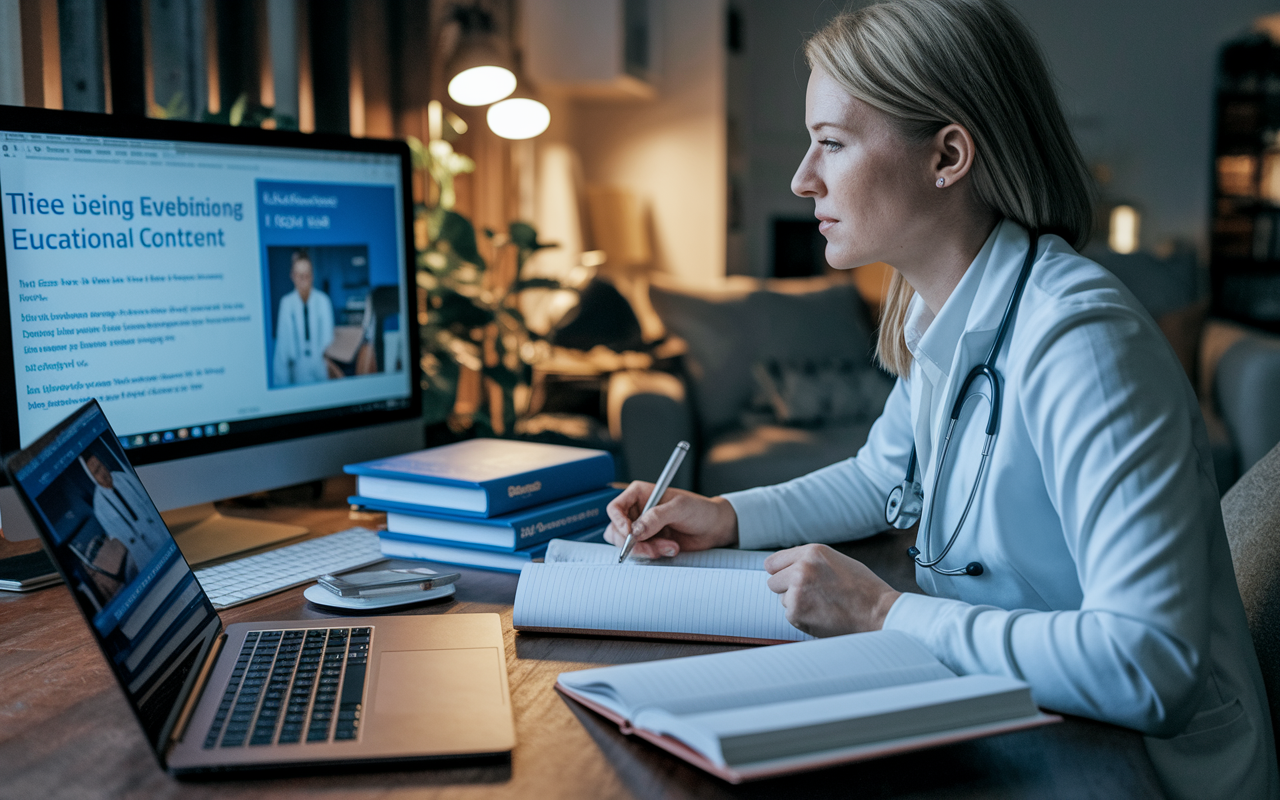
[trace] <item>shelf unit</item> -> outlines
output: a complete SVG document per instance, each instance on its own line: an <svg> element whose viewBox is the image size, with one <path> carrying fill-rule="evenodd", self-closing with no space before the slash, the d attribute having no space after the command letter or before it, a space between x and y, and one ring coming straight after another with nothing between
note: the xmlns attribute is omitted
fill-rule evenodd
<svg viewBox="0 0 1280 800"><path fill-rule="evenodd" d="M1214 315L1280 333L1280 47L1261 34L1227 44L1221 52L1215 107L1215 119L1210 270L1212 309Z"/></svg>

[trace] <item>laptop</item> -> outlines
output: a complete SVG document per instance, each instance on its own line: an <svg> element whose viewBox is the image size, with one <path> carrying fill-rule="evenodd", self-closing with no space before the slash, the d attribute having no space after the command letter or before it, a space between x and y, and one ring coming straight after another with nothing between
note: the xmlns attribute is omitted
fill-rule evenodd
<svg viewBox="0 0 1280 800"><path fill-rule="evenodd" d="M29 447L7 457L4 466L119 683L162 768L178 776L362 764L385 765L464 757L498 757L511 752L515 740L499 616L492 614L449 614L238 623L224 626L136 476L97 401L89 401Z"/></svg>

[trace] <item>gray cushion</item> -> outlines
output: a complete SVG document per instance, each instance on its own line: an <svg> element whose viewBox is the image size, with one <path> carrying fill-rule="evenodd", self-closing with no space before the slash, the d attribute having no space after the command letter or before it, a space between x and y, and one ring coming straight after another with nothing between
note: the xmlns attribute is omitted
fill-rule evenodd
<svg viewBox="0 0 1280 800"><path fill-rule="evenodd" d="M753 364L752 374L756 385L756 394L752 402L753 412L759 408L769 412L769 422L810 427L832 424L844 424L867 420L879 415L893 387L893 381L862 359L783 361L772 359ZM744 426L750 426L744 417Z"/></svg>
<svg viewBox="0 0 1280 800"><path fill-rule="evenodd" d="M1239 473L1246 472L1280 441L1280 338L1260 333L1251 333L1231 346L1218 363L1214 389L1217 406L1237 448Z"/></svg>
<svg viewBox="0 0 1280 800"><path fill-rule="evenodd" d="M1280 446L1276 446L1244 475L1222 499L1222 510L1238 584L1267 691L1273 724L1280 722Z"/></svg>
<svg viewBox="0 0 1280 800"><path fill-rule="evenodd" d="M754 388L751 364L770 358L790 361L856 358L871 363L871 341L865 306L853 284L818 281L802 284L814 290L786 293L779 291L733 291L703 292L651 286L650 295L654 308L669 331L688 341L689 351L687 359L693 404L704 436L713 436L738 423L740 413L750 405Z"/></svg>
<svg viewBox="0 0 1280 800"><path fill-rule="evenodd" d="M761 425L748 430L732 430L713 442L701 463L699 491L711 496L744 489L783 482L853 456L865 442L874 420L846 425L831 425L816 429L808 429L777 425Z"/></svg>

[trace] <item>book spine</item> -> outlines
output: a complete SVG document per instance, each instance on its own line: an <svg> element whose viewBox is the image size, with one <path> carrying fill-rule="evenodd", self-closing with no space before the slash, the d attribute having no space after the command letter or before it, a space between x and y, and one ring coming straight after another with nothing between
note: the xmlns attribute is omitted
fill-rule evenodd
<svg viewBox="0 0 1280 800"><path fill-rule="evenodd" d="M382 553L388 557L420 560L514 573L518 573L523 565L530 562L531 557L522 553L500 552L417 541L408 541L383 535L380 538Z"/></svg>
<svg viewBox="0 0 1280 800"><path fill-rule="evenodd" d="M488 496L488 516L497 516L605 487L614 479L613 459L607 452L589 458L480 484Z"/></svg>
<svg viewBox="0 0 1280 800"><path fill-rule="evenodd" d="M607 523L606 506L618 493L616 489L591 493L579 499L554 503L542 509L535 509L514 519L497 524L496 518L484 522L460 519L432 513L428 510L382 509L388 511L387 528L395 534L423 536L432 539L496 547L509 550L522 549Z"/></svg>

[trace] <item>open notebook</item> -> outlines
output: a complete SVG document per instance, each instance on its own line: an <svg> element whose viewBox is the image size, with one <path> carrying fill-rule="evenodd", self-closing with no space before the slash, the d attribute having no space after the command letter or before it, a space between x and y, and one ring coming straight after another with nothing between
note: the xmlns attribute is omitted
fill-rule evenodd
<svg viewBox="0 0 1280 800"><path fill-rule="evenodd" d="M681 554L673 558L616 564L619 550L611 545L552 540L543 562L523 566L514 603L513 626L522 631L616 635L758 644L797 641L812 638L789 624L777 595L768 589L763 563L770 553L722 549Z"/></svg>
<svg viewBox="0 0 1280 800"><path fill-rule="evenodd" d="M980 675L958 677L938 661L916 640L898 631L881 631L770 647L561 673L556 689L620 725L623 733L635 734L732 783L876 757L1059 721L1058 717L1039 712L1025 683L1011 678Z"/></svg>

